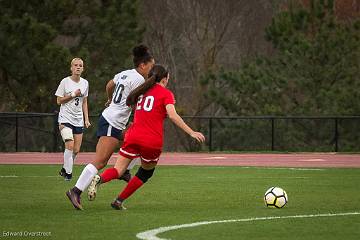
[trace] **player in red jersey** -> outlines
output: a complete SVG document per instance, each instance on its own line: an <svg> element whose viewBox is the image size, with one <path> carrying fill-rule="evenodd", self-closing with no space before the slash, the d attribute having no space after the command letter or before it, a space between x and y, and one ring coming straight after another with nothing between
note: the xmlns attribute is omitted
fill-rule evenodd
<svg viewBox="0 0 360 240"><path fill-rule="evenodd" d="M129 181L127 185L111 205L115 209L119 210L124 209L123 202L145 183L153 174L161 153L163 144L163 123L167 115L170 120L196 140L201 143L205 141L205 137L202 133L193 131L183 120L177 113L174 106L175 102L174 96L172 92L166 88L169 80L169 73L162 65L155 65L150 72L148 80L133 91L127 98L127 105L135 105L135 109L134 122L125 135L124 143L120 149L119 156L114 167L106 170L100 175L96 175L93 180L88 189L94 200L98 185L116 179L123 174L130 162L135 158L141 157L141 166L135 176Z"/></svg>

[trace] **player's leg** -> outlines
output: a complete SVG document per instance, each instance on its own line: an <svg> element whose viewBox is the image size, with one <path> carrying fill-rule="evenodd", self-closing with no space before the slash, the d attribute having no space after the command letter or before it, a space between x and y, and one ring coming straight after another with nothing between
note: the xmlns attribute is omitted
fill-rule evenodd
<svg viewBox="0 0 360 240"><path fill-rule="evenodd" d="M74 137L73 132L73 131L71 127L60 124L59 127L60 132L65 145L64 156L64 162L63 167L60 171L59 174L64 177L65 180L70 180L71 178L73 162Z"/></svg>
<svg viewBox="0 0 360 240"><path fill-rule="evenodd" d="M72 153L73 158L73 162L75 162L76 157L80 150L82 143L83 136L83 132L82 128L76 128L78 129L78 130L75 130L74 133L74 140L73 155ZM79 129L81 129L80 131Z"/></svg>
<svg viewBox="0 0 360 240"><path fill-rule="evenodd" d="M88 199L90 200L94 200L96 196L97 191L97 187L102 183L105 183L114 179L120 178L118 177L122 175L123 175L128 166L132 159L133 159L139 156L139 154L137 154L137 146L133 144L129 143L125 141L122 145L119 152L120 156L118 157L114 167L106 169L100 176L98 175L94 176L94 177L88 188Z"/></svg>
<svg viewBox="0 0 360 240"><path fill-rule="evenodd" d="M119 153L119 157L118 157L114 167L112 168L107 169L102 173L100 177L101 179L101 183L105 183L111 180L115 179L124 174L125 171L129 165L132 160L138 157L139 157L139 150L137 145L125 141L120 149Z"/></svg>
<svg viewBox="0 0 360 240"><path fill-rule="evenodd" d="M84 168L77 181L73 189L72 189L76 194L80 195L89 185L93 179L97 180L93 177L98 173L98 171L106 166L108 161L119 144L119 139L121 136L121 131L111 126L102 115L99 119L98 124L97 134L98 140L96 148L95 158ZM96 182L94 182L94 186L96 189Z"/></svg>
<svg viewBox="0 0 360 240"><path fill-rule="evenodd" d="M140 166L135 176L131 178L131 179L127 185L114 201L110 204L114 209L119 210L125 209L124 205L123 207L123 202L128 198L145 183L151 178L154 172L157 162L153 161L154 162L146 162L142 161Z"/></svg>
<svg viewBox="0 0 360 240"><path fill-rule="evenodd" d="M104 136L100 137L96 147L96 152L94 160L85 167L82 172L74 187L76 191L80 194L87 188L94 178L100 169L104 168L112 155L115 149L118 145L118 139L111 137ZM94 179L93 188L96 188L96 181Z"/></svg>
<svg viewBox="0 0 360 240"><path fill-rule="evenodd" d="M82 142L83 137L83 133L74 133L74 143L73 152L72 157L73 155L73 160L75 163L75 159L80 150Z"/></svg>
<svg viewBox="0 0 360 240"><path fill-rule="evenodd" d="M119 210L124 209L123 202L129 197L138 189L151 178L154 172L158 160L162 150L156 149L141 149L141 166L138 170L135 176L131 178L131 179L127 185L114 201L110 204L114 209Z"/></svg>
<svg viewBox="0 0 360 240"><path fill-rule="evenodd" d="M124 173L132 159L124 156L120 155L117 159L115 164L113 168L109 168L104 171L101 175L101 183L105 183L118 178Z"/></svg>
<svg viewBox="0 0 360 240"><path fill-rule="evenodd" d="M122 131L116 128L109 124L105 118L102 115L99 120L97 135L99 139L96 151L96 155L95 160L91 163L95 168L99 170L105 167L108 161L119 144L122 137ZM100 183L100 179L101 179L99 175L94 174L93 178L88 187L88 200L94 200L96 196L97 187Z"/></svg>
<svg viewBox="0 0 360 240"><path fill-rule="evenodd" d="M72 140L70 140L65 142L64 159L64 163L63 167L65 170L65 172L63 176L65 180L69 181L72 177L73 161L73 155L74 141Z"/></svg>
<svg viewBox="0 0 360 240"><path fill-rule="evenodd" d="M106 136L101 136L103 137L100 137L96 147L96 152L95 157L91 163L93 165L99 170L103 169L107 164L108 161L111 157L118 146L119 144L119 140L115 138Z"/></svg>
<svg viewBox="0 0 360 240"><path fill-rule="evenodd" d="M72 179L72 175L74 162L74 156L76 156L80 149L83 135L82 133L80 134L73 134L73 141L69 141L65 143L65 147L64 160L66 157L67 166L66 171L66 175L63 177L68 181Z"/></svg>
<svg viewBox="0 0 360 240"><path fill-rule="evenodd" d="M114 179L118 179L125 171L127 167L131 160L131 159L120 155L118 158L114 167L106 169L101 175L95 175L92 180L88 188L88 198L91 202L92 201L96 198L97 190L97 189L99 185L110 181Z"/></svg>
<svg viewBox="0 0 360 240"><path fill-rule="evenodd" d="M79 205L81 208L80 199L80 195L92 182L99 170L106 166L107 163L119 143L119 138L121 135L121 131L109 125L109 124L102 116L99 118L98 125L97 134L98 140L96 148L96 152L95 157L92 162L86 165L79 177L74 187L67 191L67 195L71 195L76 197L69 198L75 208L79 209ZM94 181L92 194L93 193L95 198L96 190L96 181ZM92 200L94 199L90 199L91 195L88 199Z"/></svg>
<svg viewBox="0 0 360 240"><path fill-rule="evenodd" d="M140 165L140 158L135 158L137 159L133 159L128 166L124 173L124 174L119 177L120 180L124 180L125 182L129 182L131 178L131 175L130 170L134 168L135 165Z"/></svg>

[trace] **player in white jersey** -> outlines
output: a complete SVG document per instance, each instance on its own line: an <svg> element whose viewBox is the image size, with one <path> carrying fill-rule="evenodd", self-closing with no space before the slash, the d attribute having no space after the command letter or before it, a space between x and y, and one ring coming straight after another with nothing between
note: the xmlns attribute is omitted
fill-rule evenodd
<svg viewBox="0 0 360 240"><path fill-rule="evenodd" d="M84 69L83 59L75 58L71 62L71 68L72 75L63 79L60 83L55 94L57 97L57 104L60 105L60 110L58 120L60 133L65 144L64 159L63 167L59 173L66 180L71 180L74 160L80 149L82 141L84 125L87 129L91 125L89 121L88 112L88 103L87 99L88 97L89 85L88 81L80 77Z"/></svg>
<svg viewBox="0 0 360 240"><path fill-rule="evenodd" d="M96 154L94 160L85 167L74 187L66 192L66 194L76 209L82 209L80 201L80 195L89 185L93 178L98 172L100 170L106 166L108 161L118 146L122 137L122 133L125 129L131 113L132 109L126 105L126 100L130 92L142 84L146 79L148 74L155 62L153 57L149 52L147 47L143 45L138 45L133 50L133 61L135 68L130 70L127 70L115 75L114 79L110 80L106 85L106 89L108 100L106 104L107 108L103 112L99 120L97 133L98 141L96 148ZM129 170L134 166L135 162L135 161L120 178L121 179L128 182L131 176Z"/></svg>
<svg viewBox="0 0 360 240"><path fill-rule="evenodd" d="M110 82L108 87L110 94L112 91L112 98L106 103L110 105L103 111L102 116L109 124L109 132L114 127L121 130L125 129L132 110L126 104L126 99L132 90L141 85L145 81L143 76L135 69L130 69L132 70L127 70L115 75L114 79ZM113 88L115 90L109 90Z"/></svg>

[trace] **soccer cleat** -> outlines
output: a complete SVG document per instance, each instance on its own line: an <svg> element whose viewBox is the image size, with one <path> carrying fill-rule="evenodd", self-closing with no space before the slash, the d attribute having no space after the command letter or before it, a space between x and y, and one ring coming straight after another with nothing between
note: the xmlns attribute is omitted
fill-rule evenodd
<svg viewBox="0 0 360 240"><path fill-rule="evenodd" d="M83 206L82 208L81 203L80 195L76 193L73 189L71 189L66 192L66 196L68 197L75 209L79 210L83 210Z"/></svg>
<svg viewBox="0 0 360 240"><path fill-rule="evenodd" d="M65 181L70 181L72 178L72 173L69 174L65 173L64 178Z"/></svg>
<svg viewBox="0 0 360 240"><path fill-rule="evenodd" d="M126 170L123 175L118 178L120 180L124 180L125 182L129 182L131 178L131 174L129 170Z"/></svg>
<svg viewBox="0 0 360 240"><path fill-rule="evenodd" d="M95 200L97 191L97 187L100 185L101 181L101 177L99 175L95 175L92 180L88 188L88 200L91 201Z"/></svg>
<svg viewBox="0 0 360 240"><path fill-rule="evenodd" d="M116 210L126 210L126 209L123 205L122 201L121 201L117 199L116 199L111 203L111 207Z"/></svg>
<svg viewBox="0 0 360 240"><path fill-rule="evenodd" d="M59 175L63 177L65 176L66 172L67 171L63 168L59 171Z"/></svg>

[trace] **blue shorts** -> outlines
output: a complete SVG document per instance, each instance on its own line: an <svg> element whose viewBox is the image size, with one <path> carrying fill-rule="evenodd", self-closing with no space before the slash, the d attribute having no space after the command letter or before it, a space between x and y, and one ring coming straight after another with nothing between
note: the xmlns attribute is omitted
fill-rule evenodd
<svg viewBox="0 0 360 240"><path fill-rule="evenodd" d="M110 125L105 118L101 115L98 122L97 137L99 138L102 136L110 136L115 138L119 140L122 140L122 130L120 130Z"/></svg>
<svg viewBox="0 0 360 240"><path fill-rule="evenodd" d="M69 123L58 123L72 129L73 134L82 134L84 131L84 127L80 127L74 126Z"/></svg>

